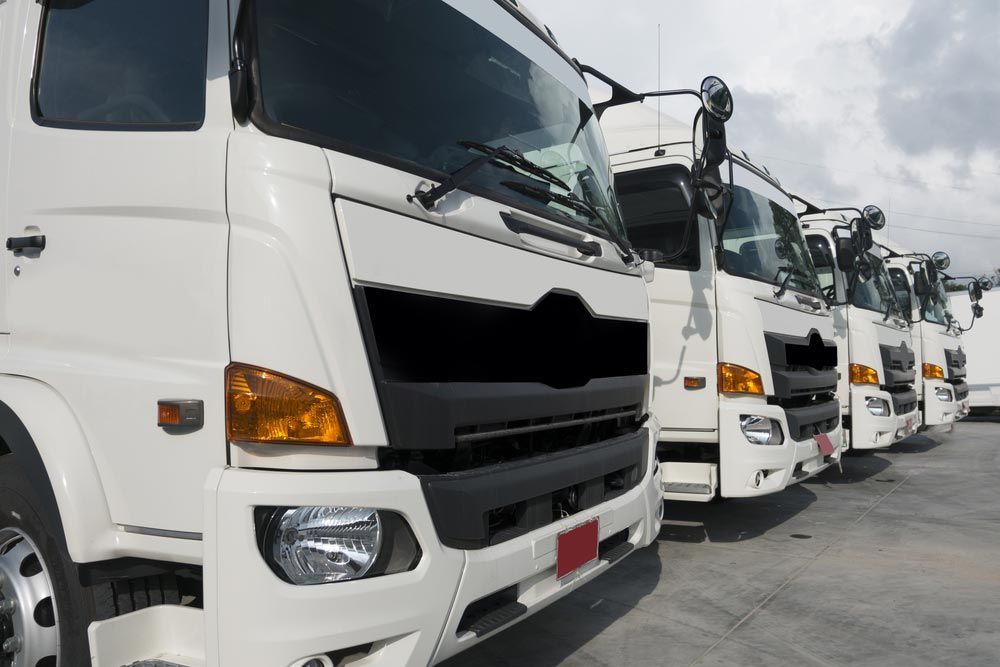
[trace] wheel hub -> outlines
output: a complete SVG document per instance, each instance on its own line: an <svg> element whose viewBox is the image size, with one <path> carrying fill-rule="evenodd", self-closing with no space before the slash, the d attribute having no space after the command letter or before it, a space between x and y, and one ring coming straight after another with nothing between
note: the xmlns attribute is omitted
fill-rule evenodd
<svg viewBox="0 0 1000 667"><path fill-rule="evenodd" d="M52 585L48 570L33 542L17 528L0 529L0 667L35 667L40 664L55 664L59 657L58 642L58 626Z"/></svg>

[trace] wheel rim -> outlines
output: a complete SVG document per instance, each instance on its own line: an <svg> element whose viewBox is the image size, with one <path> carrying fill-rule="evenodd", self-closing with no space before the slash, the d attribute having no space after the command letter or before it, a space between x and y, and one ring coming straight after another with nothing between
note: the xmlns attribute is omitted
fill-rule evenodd
<svg viewBox="0 0 1000 667"><path fill-rule="evenodd" d="M36 546L26 535L17 529L0 529L0 667L55 667L59 657L59 638L57 613L49 571Z"/></svg>

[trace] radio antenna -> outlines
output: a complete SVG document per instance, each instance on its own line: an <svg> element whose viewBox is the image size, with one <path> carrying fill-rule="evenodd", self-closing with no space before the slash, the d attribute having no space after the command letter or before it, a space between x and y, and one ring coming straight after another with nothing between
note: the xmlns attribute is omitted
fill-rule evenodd
<svg viewBox="0 0 1000 667"><path fill-rule="evenodd" d="M662 121L661 108L661 97L657 95L657 148L653 155L659 157L665 155L666 151L662 148L661 133L661 125ZM658 23L657 28L657 90L662 90L661 73L662 62L661 49L661 24Z"/></svg>

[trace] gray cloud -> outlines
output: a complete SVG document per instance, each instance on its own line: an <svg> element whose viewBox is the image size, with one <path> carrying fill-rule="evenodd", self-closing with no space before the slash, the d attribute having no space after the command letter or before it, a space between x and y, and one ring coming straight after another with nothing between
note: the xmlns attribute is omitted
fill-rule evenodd
<svg viewBox="0 0 1000 667"><path fill-rule="evenodd" d="M997 57L997 49L1000 44L1000 4L995 0L972 0L958 3L947 0L920 0L913 4L903 22L883 41L874 45L875 59L882 78L879 93L878 116L882 127L891 143L911 155L922 154L938 148L966 153L978 148L1000 152L1000 125L997 120L1000 103L1000 61Z"/></svg>

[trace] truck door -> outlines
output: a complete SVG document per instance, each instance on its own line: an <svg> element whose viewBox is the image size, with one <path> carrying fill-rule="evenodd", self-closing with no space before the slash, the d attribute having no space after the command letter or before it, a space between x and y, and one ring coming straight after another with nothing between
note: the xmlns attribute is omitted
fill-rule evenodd
<svg viewBox="0 0 1000 667"><path fill-rule="evenodd" d="M201 490L209 467L224 465L223 377L228 358L226 278L228 226L225 205L226 143L233 126L225 73L228 68L225 4L206 0L53 0L27 4L28 22L20 52L10 151L12 169L3 235L17 250L2 252L12 341L7 368L51 386L75 413L99 468L114 522L127 528L201 533ZM157 426L159 399L204 400L204 427L166 430Z"/></svg>
<svg viewBox="0 0 1000 667"><path fill-rule="evenodd" d="M714 273L711 252L712 246L708 221L689 214L689 207L684 191L688 171L678 165L616 173L616 186L632 244L657 265L655 279L650 286L653 369L653 411L662 424L661 440L694 441L713 441L717 439L718 415L716 368L718 362Z"/></svg>

